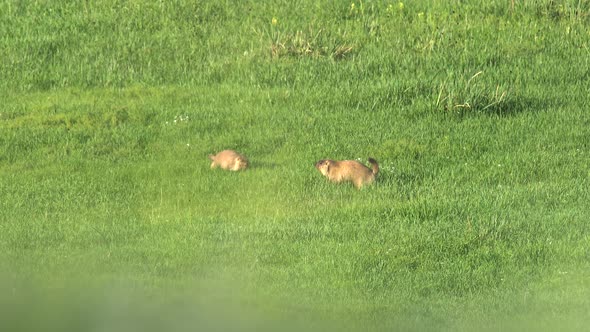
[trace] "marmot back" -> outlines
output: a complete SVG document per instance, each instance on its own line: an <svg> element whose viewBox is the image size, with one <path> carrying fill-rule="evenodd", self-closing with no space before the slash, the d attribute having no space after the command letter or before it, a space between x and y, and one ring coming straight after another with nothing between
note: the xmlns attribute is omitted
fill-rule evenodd
<svg viewBox="0 0 590 332"><path fill-rule="evenodd" d="M316 169L331 181L337 183L349 181L353 183L357 189L359 189L366 185L373 183L379 171L379 167L377 162L374 158L369 158L369 163L373 167L369 168L357 161L349 160L337 161L326 159L318 161L315 165Z"/></svg>
<svg viewBox="0 0 590 332"><path fill-rule="evenodd" d="M212 162L210 167L213 169L217 167L227 170L234 171L243 170L247 168L249 164L248 159L243 155L233 150L224 150L214 155L209 155L208 157Z"/></svg>

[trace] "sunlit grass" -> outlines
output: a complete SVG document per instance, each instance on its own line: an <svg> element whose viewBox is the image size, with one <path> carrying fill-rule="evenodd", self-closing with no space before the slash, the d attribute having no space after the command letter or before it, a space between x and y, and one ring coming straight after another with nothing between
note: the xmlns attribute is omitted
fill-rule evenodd
<svg viewBox="0 0 590 332"><path fill-rule="evenodd" d="M0 260L3 300L0 329L13 330L154 329L266 329L306 327L363 330L579 329L588 318L590 239L588 229L590 114L588 110L588 7L578 1L494 2L387 1L315 4L278 1L274 3L108 2L99 3L9 2L0 3L0 97ZM318 159L366 159L376 158L382 168L375 185L358 191L352 185L332 185L312 167ZM250 158L251 169L235 173L209 169L208 153L234 148ZM158 313L170 319L157 322Z"/></svg>

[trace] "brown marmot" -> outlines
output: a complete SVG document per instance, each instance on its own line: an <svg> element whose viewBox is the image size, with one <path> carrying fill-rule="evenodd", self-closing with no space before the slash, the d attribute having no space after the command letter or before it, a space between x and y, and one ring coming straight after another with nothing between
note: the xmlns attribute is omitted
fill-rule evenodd
<svg viewBox="0 0 590 332"><path fill-rule="evenodd" d="M227 170L234 171L243 170L247 168L249 164L248 159L243 155L233 150L224 150L214 155L209 155L208 157L212 162L210 167L213 169L217 167Z"/></svg>
<svg viewBox="0 0 590 332"><path fill-rule="evenodd" d="M352 182L358 190L363 186L374 182L375 178L379 171L379 167L377 161L372 158L367 159L371 165L371 169L357 161L351 160L336 161L327 159L321 160L316 163L315 166L319 171L323 175L333 182L338 183L348 181Z"/></svg>

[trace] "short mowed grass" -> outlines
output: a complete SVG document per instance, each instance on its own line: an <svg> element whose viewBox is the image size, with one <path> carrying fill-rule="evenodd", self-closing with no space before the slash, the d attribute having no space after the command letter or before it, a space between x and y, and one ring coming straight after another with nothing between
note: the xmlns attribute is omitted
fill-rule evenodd
<svg viewBox="0 0 590 332"><path fill-rule="evenodd" d="M278 1L264 2L176 1L0 2L0 230L0 328L10 330L301 330L499 330L579 330L590 320L590 6L582 1L493 1L409 1L299 2ZM358 191L352 185L328 183L312 166L319 159L355 159L365 163L369 156L378 160L381 168L376 184ZM249 156L251 168L240 173L209 169L207 154L233 148Z"/></svg>

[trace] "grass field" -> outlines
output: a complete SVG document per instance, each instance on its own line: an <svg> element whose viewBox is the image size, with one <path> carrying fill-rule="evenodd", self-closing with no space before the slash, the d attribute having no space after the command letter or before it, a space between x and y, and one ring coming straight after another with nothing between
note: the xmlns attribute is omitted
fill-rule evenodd
<svg viewBox="0 0 590 332"><path fill-rule="evenodd" d="M0 302L0 330L144 331L177 330L452 330L584 330L590 318L590 2L576 0L486 1L243 1L1 1L0 6ZM357 159L366 164L368 156L377 159L382 167L375 185L362 189L329 183L312 166L319 159ZM252 168L238 173L210 170L207 155L230 147L248 155Z"/></svg>

